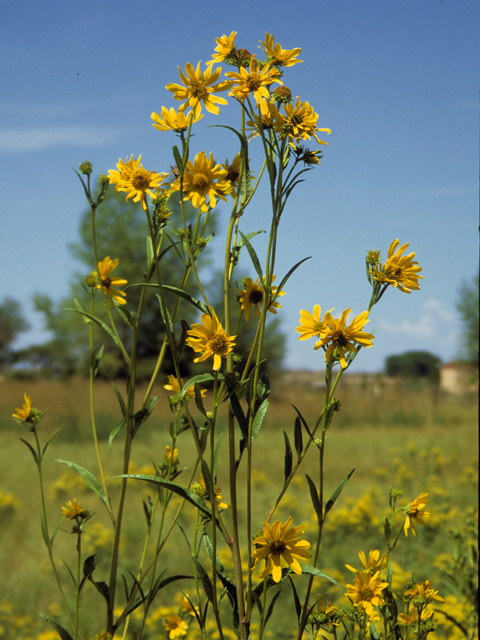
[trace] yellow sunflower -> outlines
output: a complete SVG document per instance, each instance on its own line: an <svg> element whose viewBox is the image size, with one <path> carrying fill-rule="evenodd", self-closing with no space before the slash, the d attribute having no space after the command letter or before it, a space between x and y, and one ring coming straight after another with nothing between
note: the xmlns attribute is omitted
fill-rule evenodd
<svg viewBox="0 0 480 640"><path fill-rule="evenodd" d="M228 95L235 97L238 100L242 101L252 93L255 96L257 107L263 98L269 99L268 86L275 82L279 84L283 84L279 78L279 72L275 69L271 69L269 63L260 70L258 61L252 56L250 62L250 67L249 71L243 67L239 69L239 72L227 72L225 76L232 79L232 87Z"/></svg>
<svg viewBox="0 0 480 640"><path fill-rule="evenodd" d="M146 210L146 194L155 197L151 189L159 189L161 184L169 174L152 172L146 170L140 162L141 155L133 161L133 154L125 164L121 158L117 166L117 170L109 170L109 175L110 183L116 185L116 191L120 191L127 192L126 200L132 197L134 202L140 201L143 210Z"/></svg>
<svg viewBox="0 0 480 640"><path fill-rule="evenodd" d="M411 503L405 507L404 512L406 516L404 527L404 532L407 538L409 528L416 537L415 522L421 525L425 525L424 517L428 517L431 515L423 509L430 501L426 499L427 493L422 493Z"/></svg>
<svg viewBox="0 0 480 640"><path fill-rule="evenodd" d="M419 622L418 609L414 609L410 615L403 613L398 616L398 621L399 623L411 626L415 631ZM420 618L420 623L425 622L433 616L434 611L428 611L425 609L421 611Z"/></svg>
<svg viewBox="0 0 480 640"><path fill-rule="evenodd" d="M210 62L220 63L224 61L231 56L235 49L234 43L237 32L232 31L230 36L223 35L222 37L216 39L217 47L213 50L218 52L212 55L213 60Z"/></svg>
<svg viewBox="0 0 480 640"><path fill-rule="evenodd" d="M244 288L240 290L237 287L238 294L237 298L240 305L239 315L240 314L245 311L245 320L249 322L250 313L253 306L253 319L259 317L260 313L260 305L263 305L264 299L264 287L260 283L258 278L254 281L250 278L245 278L243 282ZM275 310L282 306L276 301L269 304L267 310L275 314L278 312ZM271 297L275 296L278 287L271 286ZM286 292L280 291L277 296L283 296ZM272 284L274 281L276 276L272 276Z"/></svg>
<svg viewBox="0 0 480 640"><path fill-rule="evenodd" d="M388 586L388 582L383 582L378 571L373 575L368 572L355 571L354 585L346 585L347 589L347 595L352 599L354 606L363 608L371 620L379 619L377 612L374 611L373 607L382 605L384 601L382 594L383 589Z"/></svg>
<svg viewBox="0 0 480 640"><path fill-rule="evenodd" d="M422 583L415 583L414 587L404 592L404 597L409 603L411 600L415 607L421 606L425 606L435 600L444 603L445 601L442 597L438 596L438 589L436 592L431 585L429 580L427 580Z"/></svg>
<svg viewBox="0 0 480 640"><path fill-rule="evenodd" d="M295 574L302 574L302 569L297 559L307 559L312 557L310 553L305 550L311 547L309 541L296 539L303 534L302 526L290 527L293 518L289 517L287 521L283 524L278 520L271 525L267 523L263 523L263 534L252 541L255 544L260 545L260 548L255 549L252 554L255 561L252 569L253 571L261 560L266 560L266 565L264 570L260 577L262 579L266 577L271 573L274 581L278 583L282 577L281 561L283 560L291 569Z"/></svg>
<svg viewBox="0 0 480 640"><path fill-rule="evenodd" d="M174 131L178 133L185 132L192 123L196 123L204 117L204 114L200 114L194 117L193 111L189 111L186 115L183 111L176 112L174 108L167 109L166 107L162 107L160 116L156 111L151 114L151 118L155 123L151 125L160 131Z"/></svg>
<svg viewBox="0 0 480 640"><path fill-rule="evenodd" d="M313 136L318 144L324 144L329 145L326 141L320 140L316 134L317 131L331 133L330 128L317 128L318 114L314 112L313 107L307 102L302 102L298 98L295 104L283 104L284 114L279 111L274 100L266 101L262 101L261 108L263 116L271 116L275 122L274 128L279 136L288 136L290 146L296 148L302 140L309 140Z"/></svg>
<svg viewBox="0 0 480 640"><path fill-rule="evenodd" d="M76 518L84 519L88 517L88 511L77 503L76 498L74 498L73 501L67 501L66 507L62 507L62 514L66 517L70 519L78 519Z"/></svg>
<svg viewBox="0 0 480 640"><path fill-rule="evenodd" d="M212 65L208 65L203 73L201 69L201 60L197 65L196 69L189 63L186 64L186 74L178 66L181 80L184 86L173 83L166 85L166 89L172 92L176 100L185 101L180 107L180 111L184 111L189 105L192 109L196 118L200 113L202 101L208 111L215 114L219 114L220 110L217 104L228 104L224 98L213 95L214 92L221 92L229 89L232 84L228 81L222 81L215 85L221 74L221 67L212 72Z"/></svg>
<svg viewBox="0 0 480 640"><path fill-rule="evenodd" d="M411 293L411 290L420 290L418 280L425 277L418 275L423 269L418 266L418 262L414 260L415 252L402 256L402 254L408 247L410 243L406 243L399 247L399 241L397 238L389 247L387 260L384 265L378 264L374 265L370 273L374 280L382 284L391 285L406 293Z"/></svg>
<svg viewBox="0 0 480 640"><path fill-rule="evenodd" d="M185 621L179 616L173 614L166 617L164 625L166 630L169 631L169 638L173 639L187 635L188 625L186 621Z"/></svg>
<svg viewBox="0 0 480 640"><path fill-rule="evenodd" d="M163 386L166 390L175 392L176 394L180 394L184 386L183 380L181 377L181 385L182 389L181 388L177 378L173 375L169 375L168 378L169 383ZM188 388L185 394L191 398L195 398L195 393L194 384ZM201 390L201 396L202 398L206 397L207 390L203 389L205 390Z"/></svg>
<svg viewBox="0 0 480 640"><path fill-rule="evenodd" d="M172 453L171 447L167 445L165 449L165 462L168 463L172 462L173 466L177 463L178 457L178 449L174 448Z"/></svg>
<svg viewBox="0 0 480 640"><path fill-rule="evenodd" d="M278 42L274 47L274 36L267 33L266 31L265 36L265 42L261 41L259 42L264 47L258 47L264 51L267 57L267 61L276 66L281 67L289 67L304 61L295 58L301 53L301 48L296 48L292 50L284 50Z"/></svg>
<svg viewBox="0 0 480 640"><path fill-rule="evenodd" d="M380 550L373 550L369 552L368 561L364 552L361 550L358 554L364 571L370 571L371 573L375 573L381 570L385 562L386 555L385 554L380 558ZM350 565L346 564L345 566L352 572L356 573L357 570Z"/></svg>
<svg viewBox="0 0 480 640"><path fill-rule="evenodd" d="M183 187L184 201L190 200L195 208L200 208L202 212L207 212L209 206L213 209L216 205L216 197L226 201L225 193L228 192L228 185L225 181L227 172L220 165L216 165L211 153L208 160L205 153L202 151L196 155L193 165L189 160L183 176ZM180 191L181 187L180 176L171 186L171 191Z"/></svg>
<svg viewBox="0 0 480 640"><path fill-rule="evenodd" d="M197 323L192 325L192 329L187 332L190 336L186 339L186 343L198 353L200 352L203 354L194 360L195 363L203 361L213 355L213 370L217 370L221 364L221 358L225 356L232 351L232 348L235 344L234 340L236 336L228 336L224 330L215 313L212 307L210 307L212 315L202 314L201 319L202 324Z"/></svg>
<svg viewBox="0 0 480 640"><path fill-rule="evenodd" d="M357 343L364 347L369 347L373 346L372 340L375 339L373 335L362 331L365 324L369 322L368 318L369 312L365 311L356 317L349 326L346 326L346 319L352 309L344 310L340 319L334 319L329 311L325 315L323 321L324 326L320 334L320 339L314 346L315 351L321 347L326 348L325 355L325 361L327 362L331 360L337 348L338 356L342 368L346 368L347 364L345 356L345 351L353 353L357 353L357 348L354 343Z"/></svg>
<svg viewBox="0 0 480 640"><path fill-rule="evenodd" d="M301 334L298 340L306 340L312 337L320 337L320 334L324 326L324 323L321 319L321 307L317 303L313 308L313 315L305 310L301 310L299 319L300 325L296 329L297 332ZM329 313L333 310L332 308Z"/></svg>
<svg viewBox="0 0 480 640"><path fill-rule="evenodd" d="M98 263L98 270L97 275L101 282L97 285L97 289L103 289L104 293L110 298L110 306L114 306L112 300L115 300L118 304L123 305L127 304L125 298L126 294L115 287L127 285L127 280L118 278L112 278L109 276L119 263L119 259L112 261L108 255L105 259Z"/></svg>
<svg viewBox="0 0 480 640"><path fill-rule="evenodd" d="M31 397L25 393L24 396L24 403L22 408L15 408L16 413L12 414L12 417L18 420L27 421L30 417L32 408Z"/></svg>

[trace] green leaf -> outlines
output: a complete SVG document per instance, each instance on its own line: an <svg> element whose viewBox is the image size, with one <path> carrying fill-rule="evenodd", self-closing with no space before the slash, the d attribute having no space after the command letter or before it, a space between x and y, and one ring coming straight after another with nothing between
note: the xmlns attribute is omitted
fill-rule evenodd
<svg viewBox="0 0 480 640"><path fill-rule="evenodd" d="M46 524L42 513L40 511L39 514L41 525L42 534L47 548L49 548L49 542L47 534Z"/></svg>
<svg viewBox="0 0 480 640"><path fill-rule="evenodd" d="M273 612L276 602L282 591L283 590L279 589L272 599L268 608L267 613L265 617L265 620L264 625L266 625Z"/></svg>
<svg viewBox="0 0 480 640"><path fill-rule="evenodd" d="M330 582L338 587L344 591L344 587L335 579L326 573L310 565L306 564L302 564L302 573L319 577L324 579Z"/></svg>
<svg viewBox="0 0 480 640"><path fill-rule="evenodd" d="M201 393L200 385L198 383L194 385L195 398L195 402L198 409L202 415L206 418L207 414L203 404L203 401Z"/></svg>
<svg viewBox="0 0 480 640"><path fill-rule="evenodd" d="M288 280L297 268L304 262L312 257L308 257L303 259L293 266L279 284L275 294L272 298L271 303L273 303L279 295Z"/></svg>
<svg viewBox="0 0 480 640"><path fill-rule="evenodd" d="M300 621L300 620L302 609L298 595L293 581L289 574L288 578L292 588L295 607L296 614L297 616L297 620Z"/></svg>
<svg viewBox="0 0 480 640"><path fill-rule="evenodd" d="M252 428L252 443L254 440L258 436L263 425L264 420L269 407L269 402L268 398L265 398L257 410L253 423Z"/></svg>
<svg viewBox="0 0 480 640"><path fill-rule="evenodd" d="M57 462L64 464L76 470L80 474L87 486L95 492L100 498L103 502L108 511L108 506L104 491L100 484L96 478L91 472L84 468L72 462L56 459Z"/></svg>
<svg viewBox="0 0 480 640"><path fill-rule="evenodd" d="M104 350L104 346L96 345L91 353L90 362L90 366L92 373L92 377L96 377L101 359L103 356Z"/></svg>
<svg viewBox="0 0 480 640"><path fill-rule="evenodd" d="M86 312L76 309L66 308L65 310L69 311L73 311L78 313L88 318L93 321L105 331L111 338L115 344L122 351L122 346L112 329L108 325L98 318Z"/></svg>
<svg viewBox="0 0 480 640"><path fill-rule="evenodd" d="M203 458L201 464L201 469L209 499L210 501L214 500L215 493L214 490L214 481L207 463Z"/></svg>
<svg viewBox="0 0 480 640"><path fill-rule="evenodd" d="M341 492L355 470L354 468L342 481L337 487L331 497L327 502L325 508L325 515L330 511Z"/></svg>
<svg viewBox="0 0 480 640"><path fill-rule="evenodd" d="M260 282L263 282L263 274L259 259L253 247L247 237L239 230L239 233L244 242L245 245L248 251L254 267L260 279Z"/></svg>
<svg viewBox="0 0 480 640"><path fill-rule="evenodd" d="M305 474L309 487L311 497L313 506L316 514L318 522L321 523L322 521L322 511L321 507L318 493L315 484L308 474Z"/></svg>
<svg viewBox="0 0 480 640"><path fill-rule="evenodd" d="M179 288L168 285L163 285L163 290L170 293L174 294L184 299L205 314L210 316L210 312L206 304L199 300L198 300L185 291Z"/></svg>
<svg viewBox="0 0 480 640"><path fill-rule="evenodd" d="M293 459L292 452L288 436L284 429L282 429L283 434L285 442L285 448L284 471L284 480L286 483L288 479L292 470L292 463Z"/></svg>
<svg viewBox="0 0 480 640"><path fill-rule="evenodd" d="M203 585L205 593L209 601L213 603L213 586L210 577L201 564L193 555L192 558Z"/></svg>
<svg viewBox="0 0 480 640"><path fill-rule="evenodd" d="M161 313L164 324L170 328L170 332L174 338L174 331L173 324L170 313L167 307L163 308L162 300L159 294L156 294L156 295L158 299Z"/></svg>
<svg viewBox="0 0 480 640"><path fill-rule="evenodd" d="M122 413L124 417L127 415L127 409L125 403L121 394L116 385L112 380L111 384L113 388L120 406Z"/></svg>
<svg viewBox="0 0 480 640"><path fill-rule="evenodd" d="M235 392L230 395L230 401L232 410L239 425L242 435L244 441L247 442L248 434L248 422L244 413L243 409Z"/></svg>
<svg viewBox="0 0 480 640"><path fill-rule="evenodd" d="M206 515L211 517L211 512L204 501L192 491L182 486L167 480L165 480L156 476L132 474L121 474L123 475L114 476L108 479L109 481L118 478L127 478L136 479L153 483L154 484L159 485L179 495L192 504Z"/></svg>
<svg viewBox="0 0 480 640"><path fill-rule="evenodd" d="M45 444L42 451L42 459L51 441L58 431L60 431L60 427L59 429L55 430L55 432L50 435Z"/></svg>
<svg viewBox="0 0 480 640"><path fill-rule="evenodd" d="M123 419L116 424L110 433L108 441L109 448L111 451L112 444L114 439L122 427L125 426L125 420Z"/></svg>
<svg viewBox="0 0 480 640"><path fill-rule="evenodd" d="M117 310L119 314L124 321L132 330L136 330L136 317L134 313L125 307L121 305L117 305Z"/></svg>
<svg viewBox="0 0 480 640"><path fill-rule="evenodd" d="M69 574L70 577L73 583L74 589L76 589L76 580L74 575L70 568L63 558L62 557L62 561Z"/></svg>
<svg viewBox="0 0 480 640"><path fill-rule="evenodd" d="M303 444L302 427L301 422L298 416L295 418L294 429L294 443L297 455L297 461L299 461L301 457L303 450Z"/></svg>
<svg viewBox="0 0 480 640"><path fill-rule="evenodd" d="M149 270L151 266L154 262L154 257L155 253L153 247L152 239L150 235L146 237L146 244L147 262L147 266Z"/></svg>
<svg viewBox="0 0 480 640"><path fill-rule="evenodd" d="M60 636L61 640L73 640L72 636L58 623L55 620L44 614L39 614L42 618L48 622L57 632Z"/></svg>
<svg viewBox="0 0 480 640"><path fill-rule="evenodd" d="M220 433L217 442L215 446L214 455L214 460L213 477L216 478L217 476L217 471L218 459L220 451L223 438L223 433Z"/></svg>
<svg viewBox="0 0 480 640"><path fill-rule="evenodd" d="M173 155L175 162L176 166L180 173L180 175L183 175L184 170L183 161L178 148L175 144L172 149Z"/></svg>
<svg viewBox="0 0 480 640"><path fill-rule="evenodd" d="M310 430L306 421L303 416L299 410L295 405L291 404L291 405L294 409L299 417L305 429L311 440L313 440L313 435Z"/></svg>
<svg viewBox="0 0 480 640"><path fill-rule="evenodd" d="M19 439L28 447L32 454L37 465L38 467L39 462L38 457L36 452L30 443L21 437Z"/></svg>
<svg viewBox="0 0 480 640"><path fill-rule="evenodd" d="M61 525L64 520L64 517L62 517L59 521L55 528L50 540L51 546L52 547L57 534L59 529Z"/></svg>
<svg viewBox="0 0 480 640"><path fill-rule="evenodd" d="M182 400L190 387L204 382L211 381L215 379L213 375L209 373L206 373L195 376L186 382L183 387L182 391L180 395L180 399ZM223 381L223 376L219 373L218 379Z"/></svg>

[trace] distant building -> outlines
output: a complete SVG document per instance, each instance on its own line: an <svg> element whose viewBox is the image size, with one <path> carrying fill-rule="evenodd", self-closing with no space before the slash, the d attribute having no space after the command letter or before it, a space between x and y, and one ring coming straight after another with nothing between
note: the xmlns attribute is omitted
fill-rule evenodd
<svg viewBox="0 0 480 640"><path fill-rule="evenodd" d="M474 393L478 392L478 369L471 365L451 362L440 366L440 390L455 394Z"/></svg>

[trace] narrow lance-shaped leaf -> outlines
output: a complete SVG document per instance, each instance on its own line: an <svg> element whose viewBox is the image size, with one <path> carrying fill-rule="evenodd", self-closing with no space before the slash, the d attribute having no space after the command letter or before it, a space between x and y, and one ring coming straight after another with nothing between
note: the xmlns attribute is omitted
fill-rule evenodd
<svg viewBox="0 0 480 640"><path fill-rule="evenodd" d="M267 397L261 404L256 413L255 416L252 427L252 443L259 434L269 407L269 401Z"/></svg>
<svg viewBox="0 0 480 640"><path fill-rule="evenodd" d="M196 558L192 556L192 559L195 565L197 571L202 582L206 596L210 602L213 602L213 586L210 577L201 564Z"/></svg>
<svg viewBox="0 0 480 640"><path fill-rule="evenodd" d="M310 565L306 564L302 564L302 573L319 577L324 579L330 582L338 587L344 591L343 585L334 578L328 574Z"/></svg>
<svg viewBox="0 0 480 640"><path fill-rule="evenodd" d="M319 496L315 484L308 474L306 474L306 478L308 483L311 497L313 506L316 514L318 522L321 523L322 521L322 511Z"/></svg>
<svg viewBox="0 0 480 640"><path fill-rule="evenodd" d="M303 450L303 443L302 428L300 419L298 416L295 418L294 429L294 442L298 461L300 460Z"/></svg>
<svg viewBox="0 0 480 640"><path fill-rule="evenodd" d="M104 491L100 484L96 478L91 472L84 468L72 462L57 459L56 461L60 463L64 464L74 469L78 472L85 482L87 486L95 492L101 499L108 511L108 506Z"/></svg>
<svg viewBox="0 0 480 640"><path fill-rule="evenodd" d="M330 511L341 492L355 470L354 468L342 481L337 487L331 497L327 502L325 508L325 515Z"/></svg>
<svg viewBox="0 0 480 640"><path fill-rule="evenodd" d="M100 326L111 338L115 344L123 353L122 345L113 331L108 325L98 318L86 312L76 309L66 308L65 310L69 311L73 311L90 319ZM127 361L128 363L129 357ZM124 355L125 360L126 359Z"/></svg>
<svg viewBox="0 0 480 640"><path fill-rule="evenodd" d="M260 282L263 282L263 274L259 259L253 247L250 242L244 234L239 230L239 233L242 238L251 258L254 268L260 279Z"/></svg>
<svg viewBox="0 0 480 640"><path fill-rule="evenodd" d="M271 303L273 303L277 298L288 280L294 272L301 264L311 258L312 257L308 257L303 259L294 265L285 276L280 283L275 293L272 298Z"/></svg>
<svg viewBox="0 0 480 640"><path fill-rule="evenodd" d="M66 630L58 623L55 620L44 614L38 614L51 625L59 635L62 640L73 640L72 636L71 636L67 630Z"/></svg>
<svg viewBox="0 0 480 640"><path fill-rule="evenodd" d="M285 443L285 448L284 471L284 477L285 483L289 477L292 470L292 465L293 459L291 447L287 433L282 429L283 434Z"/></svg>

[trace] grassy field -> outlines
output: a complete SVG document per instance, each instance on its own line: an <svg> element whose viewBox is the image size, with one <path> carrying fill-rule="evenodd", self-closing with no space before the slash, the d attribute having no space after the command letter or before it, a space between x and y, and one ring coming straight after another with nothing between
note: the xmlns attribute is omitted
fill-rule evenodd
<svg viewBox="0 0 480 640"><path fill-rule="evenodd" d="M326 437L326 493L332 492L350 470L356 470L328 518L319 567L345 584L353 579L345 564L358 566L358 550L383 549L382 520L387 512L389 487L403 489L403 505L425 492L429 492L431 516L424 527L419 527L418 537L402 538L395 552L395 578L400 587L414 572L416 580L430 579L458 618L469 613L458 589L447 576L461 530L477 505L478 454L477 398L444 396L430 390L351 388L346 386L337 392L342 404ZM30 434L10 417L14 408L22 405L24 392L30 393L34 406L47 411L41 423L42 440L60 428L47 453L45 467L47 502L51 530L61 518L61 506L75 497L95 515L86 525L84 554L98 554L98 579L105 579L112 532L105 511L77 474L55 460L72 461L97 473L89 423L88 382L80 378L66 381L10 381L0 383L0 425L3 441L0 469L0 516L2 539L0 550L3 589L0 598L0 637L21 640L52 640L59 637L40 621L36 613L58 614L59 603L40 529L37 473L31 454L18 437L29 439ZM265 425L258 439L254 462L254 526L259 530L277 494L283 475L284 441L281 429L287 430L293 443L294 403L308 420L314 419L322 405L322 392L314 389L305 390L291 382L275 387ZM159 385L155 392L161 397L154 411L134 441L132 472L153 472L152 461L162 461L172 418L164 389ZM314 541L315 523L304 473L317 476L317 453L313 447L274 517L284 521L291 515L294 525L303 524L308 539ZM96 388L96 409L102 454L107 475L121 473L122 435L117 436L110 452L106 438L121 416L111 384L99 381ZM135 572L143 547L146 529L142 501L155 494L150 485L138 481L130 486L124 544L128 552L123 569ZM166 637L162 620L175 604L179 589L192 590L191 584L162 591L146 637L154 639ZM168 572L192 574L188 551L182 537L176 532L167 546ZM69 580L62 561L74 566L76 538L60 530L56 540L55 555L63 577ZM86 640L102 630L103 620L95 614L96 600L93 588L86 588L83 614ZM194 459L194 448L187 433L178 442L181 469ZM450 638L464 638L458 629L439 614L437 635ZM273 616L270 637L291 639L282 615ZM228 503L228 484L225 473L226 447L224 442L217 481ZM188 531L195 518L194 509L186 509L182 512L181 523ZM341 604L343 594L332 590L328 598ZM228 554L226 549L219 554L228 569ZM315 591L325 593L326 583L319 581ZM279 600L290 606L290 592ZM188 470L177 481L186 482ZM178 501L172 500L171 516ZM137 394L141 403L144 389ZM186 638L196 638L193 630Z"/></svg>

